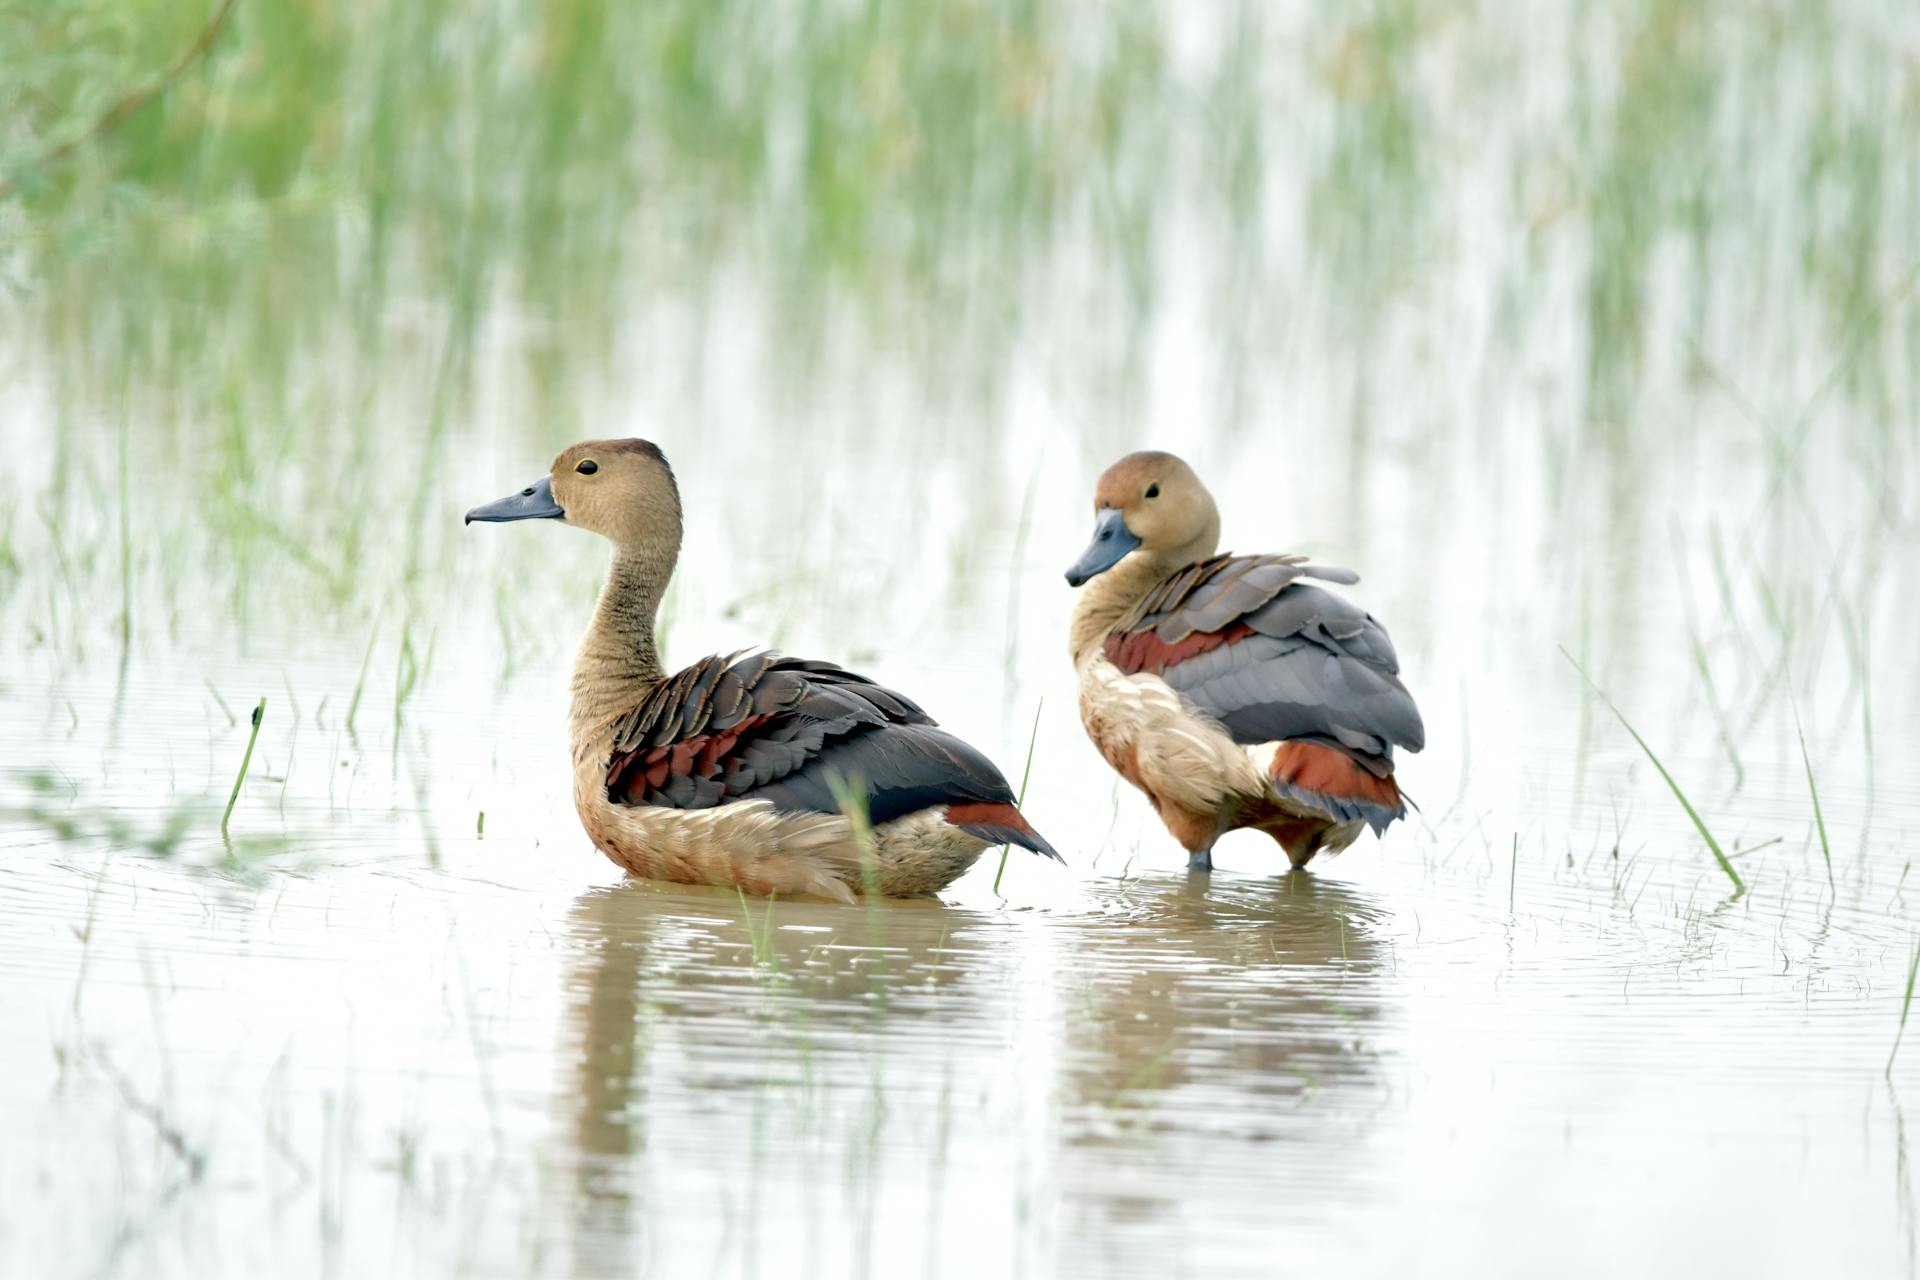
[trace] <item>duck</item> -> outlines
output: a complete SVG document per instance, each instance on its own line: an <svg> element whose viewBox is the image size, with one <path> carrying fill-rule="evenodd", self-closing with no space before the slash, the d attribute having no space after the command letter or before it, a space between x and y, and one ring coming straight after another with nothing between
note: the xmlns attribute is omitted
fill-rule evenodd
<svg viewBox="0 0 1920 1280"><path fill-rule="evenodd" d="M655 633L658 609L681 553L684 525L679 482L662 449L646 439L581 441L556 455L548 474L517 492L466 512L465 524L550 520L599 534L613 544L609 571L573 667L568 725L576 811L591 841L612 861L637 876L686 884L729 886L760 896L823 898L848 903L864 897L913 898L935 895L964 873L988 847L1011 844L1058 861L1059 855L1022 815L1005 777L980 751L942 728L908 697L835 664L755 650L706 657L670 675L663 665Z"/></svg>
<svg viewBox="0 0 1920 1280"><path fill-rule="evenodd" d="M1394 750L1420 751L1425 728L1387 632L1368 612L1315 582L1351 586L1360 580L1349 570L1311 564L1306 556L1217 554L1222 522L1214 499L1191 466L1173 453L1146 451L1128 454L1103 471L1095 486L1093 539L1065 577L1078 592L1068 636L1084 729L1113 769L1147 796L1169 833L1188 851L1190 872L1212 872L1214 844L1228 831L1251 827L1280 844L1293 870L1306 866L1319 852L1338 853L1369 828L1378 836L1409 811L1395 774Z"/></svg>

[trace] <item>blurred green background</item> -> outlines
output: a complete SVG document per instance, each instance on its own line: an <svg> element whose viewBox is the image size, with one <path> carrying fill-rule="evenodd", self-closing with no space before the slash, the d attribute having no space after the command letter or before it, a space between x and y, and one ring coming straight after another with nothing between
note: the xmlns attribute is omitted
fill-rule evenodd
<svg viewBox="0 0 1920 1280"><path fill-rule="evenodd" d="M1545 524L1483 531L1485 544L1607 541L1625 558L1664 539L1665 474L1762 461L1769 492L1728 555L1737 580L1788 544L1816 547L1814 572L1854 577L1901 524L1896 489L1911 472L1920 346L1920 35L1908 4L1644 0L1510 7L1453 0L1374 0L1350 5L739 2L186 3L38 0L0 7L0 432L22 464L0 482L0 592L34 602L7 610L6 641L73 654L152 630L177 640L210 589L243 635L273 611L326 624L353 654L383 611L431 612L452 593L458 512L581 435L652 433L741 493L773 476L820 484L821 458L898 471L901 439L966 479L973 519L888 535L950 598L975 608L1022 594L980 571L1068 540L1045 524L1112 454L1150 441L1195 451L1204 466L1295 467L1293 541L1421 560L1421 531L1446 525L1465 483L1482 494L1518 475ZM831 517L774 505L735 522L762 549L803 525L816 562L889 545L880 535L850 549ZM1828 531L1798 473L1841 471L1861 529ZM498 600L502 631L541 629L547 597ZM797 554L737 588L772 593L810 573ZM757 619L779 640L793 618L777 610Z"/></svg>
<svg viewBox="0 0 1920 1280"><path fill-rule="evenodd" d="M956 1249L974 1273L1269 1274L1280 1257L1350 1274L1464 1273L1912 1272L1919 1220L1898 1082L1916 1080L1912 882L1920 676L1911 656L1920 549L1920 5L1910 0L1387 0L1048 4L1015 0L0 0L0 987L0 1271L151 1274L588 1272L854 1268ZM985 861L938 906L872 914L625 885L580 831L567 792L566 669L606 558L557 525L461 528L460 513L530 481L572 439L630 434L657 439L677 466L690 528L664 618L668 663L756 644L847 663L903 690L1029 785L1023 807L1070 865ZM1083 738L1064 634L1094 476L1142 446L1182 452L1217 493L1233 551L1306 553L1364 574L1355 596L1391 630L1430 736L1400 771L1421 812L1309 875L1280 878L1259 836L1227 837L1213 882L1191 885L1157 818ZM1566 658L1612 695L1740 870L1737 895L1673 791Z"/></svg>

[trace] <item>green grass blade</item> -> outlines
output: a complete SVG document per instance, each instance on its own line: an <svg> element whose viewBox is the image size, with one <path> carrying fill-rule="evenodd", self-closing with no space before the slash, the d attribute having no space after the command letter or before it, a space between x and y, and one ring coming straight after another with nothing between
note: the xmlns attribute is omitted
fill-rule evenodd
<svg viewBox="0 0 1920 1280"><path fill-rule="evenodd" d="M370 633L357 681L350 699L345 721L345 726L349 735L353 736L355 718L362 699L369 671L371 659L378 634L377 624Z"/></svg>
<svg viewBox="0 0 1920 1280"><path fill-rule="evenodd" d="M1797 734L1827 875L1830 891L1834 891L1834 878L1830 842L1804 732L1795 702L1794 711Z"/></svg>
<svg viewBox="0 0 1920 1280"><path fill-rule="evenodd" d="M845 776L830 770L826 776L828 788L841 812L850 822L859 858L863 894L870 908L878 897L878 874L877 851L868 803L868 793L864 780L857 775Z"/></svg>
<svg viewBox="0 0 1920 1280"><path fill-rule="evenodd" d="M1636 742L1665 781L1711 851L1718 864L1733 885L1736 893L1745 893L1746 886L1726 854L1714 837L1684 791L1651 747L1574 657L1562 647L1562 654Z"/></svg>
<svg viewBox="0 0 1920 1280"><path fill-rule="evenodd" d="M1044 697L1036 705L1036 711L1030 734L1029 746L1020 788L1016 801L1016 808L1023 805L1030 778L1041 714L1044 707ZM1004 843L1000 848L1000 859L992 890L998 895L1011 847Z"/></svg>
<svg viewBox="0 0 1920 1280"><path fill-rule="evenodd" d="M223 815L220 828L223 840L228 838L229 822L249 768L266 710L267 698L262 695L252 715L252 726L246 749Z"/></svg>
<svg viewBox="0 0 1920 1280"><path fill-rule="evenodd" d="M1883 1073L1889 1076L1903 1038L1909 1015L1915 987L1916 976L1920 976L1920 941L1916 941L1907 980L1896 1037Z"/></svg>
<svg viewBox="0 0 1920 1280"><path fill-rule="evenodd" d="M1509 904L1509 915L1513 915L1515 903L1515 888L1517 873L1517 856L1518 832L1513 835L1510 859Z"/></svg>

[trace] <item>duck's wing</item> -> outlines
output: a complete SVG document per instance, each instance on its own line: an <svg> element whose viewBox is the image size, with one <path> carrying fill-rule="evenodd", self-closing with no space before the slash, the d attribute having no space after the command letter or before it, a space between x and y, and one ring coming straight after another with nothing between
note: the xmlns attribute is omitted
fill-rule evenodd
<svg viewBox="0 0 1920 1280"><path fill-rule="evenodd" d="M607 772L608 796L615 803L696 810L747 799L767 800L783 811L840 813L836 785L864 801L869 821L877 825L937 805L948 805L948 820L986 840L1012 843L1058 858L1019 813L1005 778L978 750L943 730L911 700L863 676L830 664L764 653L707 657L664 681L617 726Z"/></svg>
<svg viewBox="0 0 1920 1280"><path fill-rule="evenodd" d="M1359 581L1351 571L1311 565L1301 556L1222 556L1190 565L1158 584L1107 636L1104 652L1123 672L1157 674L1241 742L1315 741L1338 747L1378 772L1389 771L1393 746L1419 751L1424 743L1424 728L1415 702L1398 677L1399 663L1387 633L1369 613L1302 578L1349 584Z"/></svg>

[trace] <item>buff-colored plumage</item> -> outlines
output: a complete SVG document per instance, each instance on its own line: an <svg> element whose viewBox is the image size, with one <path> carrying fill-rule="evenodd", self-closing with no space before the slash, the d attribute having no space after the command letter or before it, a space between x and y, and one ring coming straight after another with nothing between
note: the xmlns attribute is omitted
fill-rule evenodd
<svg viewBox="0 0 1920 1280"><path fill-rule="evenodd" d="M1069 630L1083 725L1109 764L1149 797L1169 831L1189 850L1194 870L1211 870L1211 849L1222 833L1239 828L1261 829L1283 846L1293 866L1349 846L1370 823L1379 829L1403 811L1392 777L1391 746L1419 746L1419 715L1397 678L1391 647L1373 619L1301 578L1351 583L1353 574L1311 566L1299 557L1215 558L1221 521L1212 497L1187 464L1168 453L1133 453L1110 467L1096 484L1094 541L1067 577L1081 592Z"/></svg>
<svg viewBox="0 0 1920 1280"><path fill-rule="evenodd" d="M468 520L556 519L604 535L614 546L609 575L575 661L569 722L576 810L592 841L612 860L638 875L684 883L737 886L749 892L852 901L857 895L916 896L937 892L965 872L985 849L1006 841L1057 857L1019 814L1004 778L980 754L945 732L906 698L840 668L764 654L708 658L669 679L656 648L654 618L682 546L679 487L658 448L640 440L588 441L561 452L547 477L512 496L469 513ZM841 795L854 797L861 823L842 810Z"/></svg>

